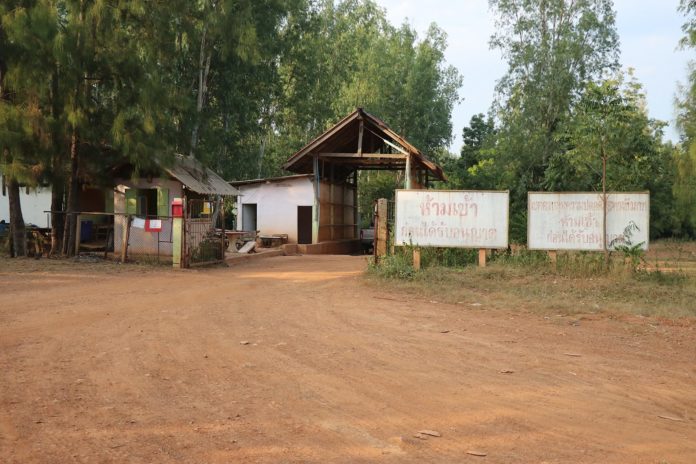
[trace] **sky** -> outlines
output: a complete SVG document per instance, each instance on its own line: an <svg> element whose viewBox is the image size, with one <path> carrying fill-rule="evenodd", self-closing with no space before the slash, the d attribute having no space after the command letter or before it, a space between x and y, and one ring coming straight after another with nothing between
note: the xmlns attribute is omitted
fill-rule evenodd
<svg viewBox="0 0 696 464"><path fill-rule="evenodd" d="M450 149L458 153L461 147L461 132L474 114L487 112L494 97L495 82L507 71L499 50L490 50L489 39L493 32L494 17L488 6L488 0L375 0L379 5L386 9L391 24L399 25L407 20L422 38L432 21L448 34L447 63L456 67L463 76L463 85L460 91L461 103L456 106L453 112L453 134L455 138ZM693 51L678 50L678 43L682 35L681 26L685 20L677 9L679 0L615 0L616 24L620 40L621 55L620 60L623 69L633 68L636 79L643 85L647 100L649 116L670 123L665 130L665 138L676 142L679 136L674 123L675 116L674 102L679 82L686 82L688 61L696 58Z"/></svg>

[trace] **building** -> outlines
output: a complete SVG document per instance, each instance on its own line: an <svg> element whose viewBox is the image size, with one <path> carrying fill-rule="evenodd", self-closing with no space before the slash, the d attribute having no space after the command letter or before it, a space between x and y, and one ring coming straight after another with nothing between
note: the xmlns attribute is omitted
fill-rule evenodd
<svg viewBox="0 0 696 464"><path fill-rule="evenodd" d="M287 233L291 243L300 243L300 253L339 253L359 250L358 170L381 170L404 171L404 189L426 189L432 180L446 180L443 170L378 118L358 108L292 155L283 167L297 175L268 179L233 182L243 193L238 202L238 230L259 230L261 234Z"/></svg>
<svg viewBox="0 0 696 464"><path fill-rule="evenodd" d="M237 210L236 229L250 231L260 230L263 234L272 235L288 235L288 243L307 244L312 244L312 211L314 199L314 188L311 173L281 177L232 182L230 183L241 192L237 199Z"/></svg>

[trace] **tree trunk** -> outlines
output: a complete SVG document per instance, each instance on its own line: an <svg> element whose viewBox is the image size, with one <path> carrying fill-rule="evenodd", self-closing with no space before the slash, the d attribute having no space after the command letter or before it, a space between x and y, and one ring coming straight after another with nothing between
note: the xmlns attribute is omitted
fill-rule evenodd
<svg viewBox="0 0 696 464"><path fill-rule="evenodd" d="M64 194L65 186L62 178L54 178L54 181L52 185L51 212L51 249L50 254L52 257L61 253L65 222L65 218L64 214L56 213L56 211L63 211L64 203Z"/></svg>
<svg viewBox="0 0 696 464"><path fill-rule="evenodd" d="M26 257L26 231L21 208L20 197L20 187L18 182L14 178L10 178L8 185L9 211L10 217L10 238L11 242L10 251L12 257Z"/></svg>
<svg viewBox="0 0 696 464"><path fill-rule="evenodd" d="M64 156L62 156L64 147L62 142L63 136L60 130L54 129L52 134L53 142L53 155L51 161L51 183L52 187L51 206L51 248L49 256L55 256L61 254L63 238L65 216L56 212L63 211L64 207L65 179L63 168ZM55 65L51 82L51 96L52 116L57 122L61 116L61 110L59 86L59 70Z"/></svg>
<svg viewBox="0 0 696 464"><path fill-rule="evenodd" d="M75 250L75 237L76 215L70 213L75 213L78 209L78 167L79 163L78 152L78 139L77 130L73 128L73 133L71 139L70 167L71 167L68 187L65 223L65 227L63 237L63 254L67 256L74 256L77 250Z"/></svg>
<svg viewBox="0 0 696 464"><path fill-rule="evenodd" d="M207 29L204 28L202 35L200 47L198 89L195 119L191 137L191 143L189 155L193 157L198 144L201 113L204 105L207 91L208 75L210 70L211 58L211 54L206 52L206 37Z"/></svg>

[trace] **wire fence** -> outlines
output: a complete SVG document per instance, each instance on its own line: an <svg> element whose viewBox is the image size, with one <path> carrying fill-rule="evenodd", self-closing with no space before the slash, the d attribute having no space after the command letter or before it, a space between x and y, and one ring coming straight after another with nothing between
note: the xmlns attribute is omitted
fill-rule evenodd
<svg viewBox="0 0 696 464"><path fill-rule="evenodd" d="M163 264L171 264L173 256L173 218L169 216L141 216L123 213L89 212L66 213L61 211L57 213L63 222L67 214L75 216L73 236L76 255L84 255L101 256L105 259L112 259L120 261L155 262ZM50 247L50 230L44 242Z"/></svg>
<svg viewBox="0 0 696 464"><path fill-rule="evenodd" d="M226 252L229 242L224 231L224 213L221 202L217 202L203 199L190 199L187 205L185 223L185 248L184 257L186 266L194 266L218 263L224 261Z"/></svg>
<svg viewBox="0 0 696 464"><path fill-rule="evenodd" d="M174 230L172 216L149 216L143 217L126 214L115 214L114 218L113 233L113 251L115 256L122 261L155 262L163 264L171 264L173 258Z"/></svg>

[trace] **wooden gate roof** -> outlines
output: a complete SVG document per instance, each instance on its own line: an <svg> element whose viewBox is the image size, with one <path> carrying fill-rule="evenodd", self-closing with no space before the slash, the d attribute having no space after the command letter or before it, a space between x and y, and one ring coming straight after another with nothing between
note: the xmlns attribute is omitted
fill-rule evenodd
<svg viewBox="0 0 696 464"><path fill-rule="evenodd" d="M428 159L423 153L394 131L383 121L360 108L358 108L322 134L317 137L291 156L283 167L289 171L299 173L313 173L313 158L316 155L320 161L328 162L351 171L356 169L367 170L405 170L408 158L410 157L412 170L420 170L428 172L433 179L444 181L446 177L440 166Z"/></svg>

